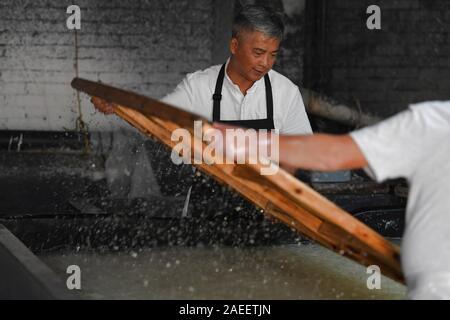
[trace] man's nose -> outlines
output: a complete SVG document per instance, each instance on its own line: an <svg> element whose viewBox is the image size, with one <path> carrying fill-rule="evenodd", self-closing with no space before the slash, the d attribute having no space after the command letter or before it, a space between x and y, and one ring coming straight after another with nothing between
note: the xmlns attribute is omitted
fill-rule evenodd
<svg viewBox="0 0 450 320"><path fill-rule="evenodd" d="M265 69L269 68L271 63L269 55L263 55L260 61L260 66L264 68Z"/></svg>

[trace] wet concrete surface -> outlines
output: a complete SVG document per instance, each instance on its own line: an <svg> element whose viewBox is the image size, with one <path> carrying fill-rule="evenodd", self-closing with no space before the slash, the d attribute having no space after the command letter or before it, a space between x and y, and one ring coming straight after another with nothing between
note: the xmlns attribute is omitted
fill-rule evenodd
<svg viewBox="0 0 450 320"><path fill-rule="evenodd" d="M70 252L55 255L51 254L38 256L63 279L67 277L66 270L69 265L78 265L81 270L81 290L78 292L83 299L405 299L405 287L385 277L381 277L381 288L370 290L367 286L368 275L366 268L313 243L305 245L293 245L252 247L162 247L134 251L109 253Z"/></svg>

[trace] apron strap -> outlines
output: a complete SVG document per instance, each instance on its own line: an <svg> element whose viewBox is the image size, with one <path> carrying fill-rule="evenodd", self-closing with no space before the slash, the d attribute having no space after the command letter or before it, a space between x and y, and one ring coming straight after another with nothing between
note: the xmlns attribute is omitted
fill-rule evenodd
<svg viewBox="0 0 450 320"><path fill-rule="evenodd" d="M216 82L215 91L213 95L213 121L216 122L220 121L220 105L222 97L222 93L221 95L222 90L225 73L225 65L227 64L223 64L221 68Z"/></svg>
<svg viewBox="0 0 450 320"><path fill-rule="evenodd" d="M268 74L267 73L264 77L265 84L266 98L266 107L267 119L269 120L273 120L273 102L272 89L270 79Z"/></svg>

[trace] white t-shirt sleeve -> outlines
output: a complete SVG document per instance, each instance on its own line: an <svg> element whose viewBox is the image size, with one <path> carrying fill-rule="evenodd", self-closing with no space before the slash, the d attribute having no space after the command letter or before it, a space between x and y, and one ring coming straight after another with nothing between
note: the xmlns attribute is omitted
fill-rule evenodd
<svg viewBox="0 0 450 320"><path fill-rule="evenodd" d="M312 132L311 126L306 112L303 100L298 87L295 87L295 92L289 103L286 107L287 112L285 113L284 118L282 129L280 131L281 134L290 135L309 134L313 133Z"/></svg>
<svg viewBox="0 0 450 320"><path fill-rule="evenodd" d="M367 127L350 133L350 135L363 153L369 165L366 172L379 182L388 179L403 177L409 179L419 164L425 153L423 148L427 148L426 144L426 134L427 126L423 120L422 113L414 109L409 109L396 115L373 126Z"/></svg>
<svg viewBox="0 0 450 320"><path fill-rule="evenodd" d="M188 74L177 86L173 91L162 98L161 101L187 111L192 112L194 111L193 104L193 98L194 100L193 91L193 87L191 81L191 74Z"/></svg>

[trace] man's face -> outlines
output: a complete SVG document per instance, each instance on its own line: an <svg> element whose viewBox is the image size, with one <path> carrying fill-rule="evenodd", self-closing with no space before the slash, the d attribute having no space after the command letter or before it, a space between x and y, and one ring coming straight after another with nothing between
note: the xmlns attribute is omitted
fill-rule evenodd
<svg viewBox="0 0 450 320"><path fill-rule="evenodd" d="M258 31L252 32L243 32L236 38L232 38L230 48L234 58L237 71L241 76L250 81L257 81L270 71L276 61L276 57L279 50L280 40L274 37L270 37L263 33Z"/></svg>

